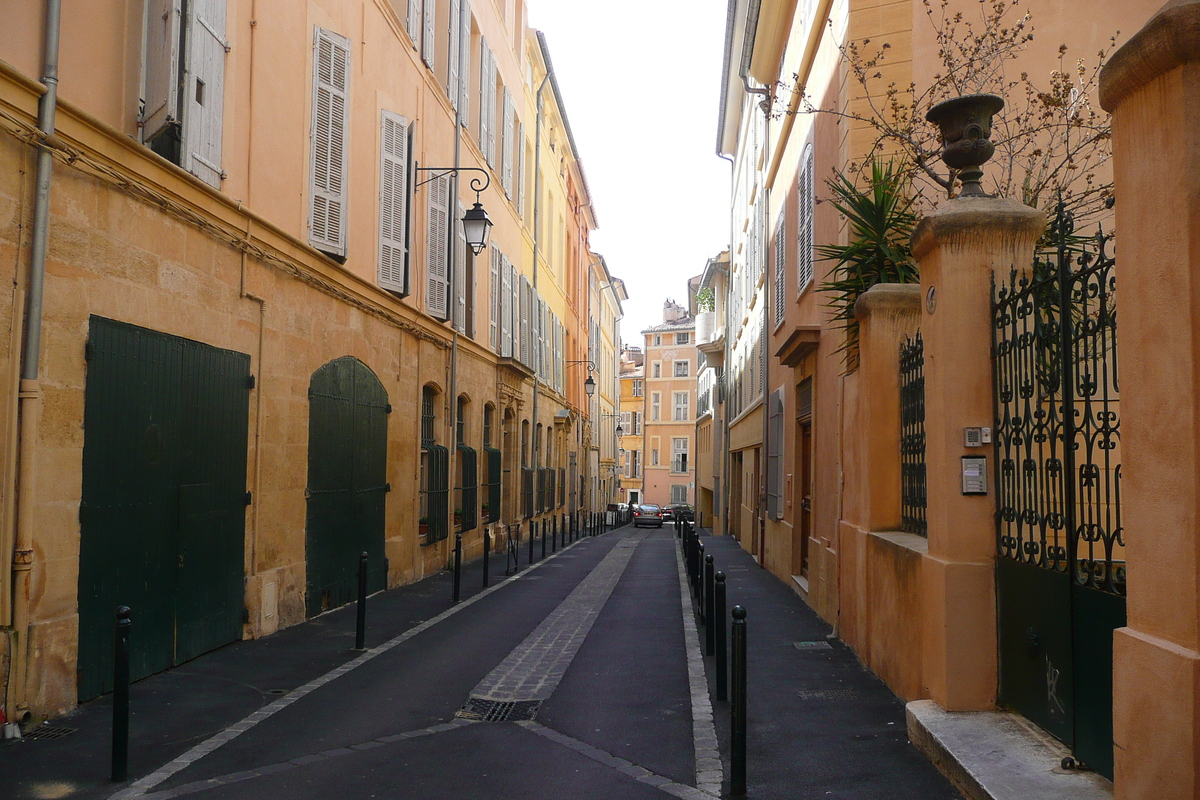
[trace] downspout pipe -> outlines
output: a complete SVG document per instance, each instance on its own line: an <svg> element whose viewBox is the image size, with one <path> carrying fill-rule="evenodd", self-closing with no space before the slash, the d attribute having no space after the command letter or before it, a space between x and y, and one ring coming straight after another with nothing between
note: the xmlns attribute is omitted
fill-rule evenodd
<svg viewBox="0 0 1200 800"><path fill-rule="evenodd" d="M33 496L35 452L40 407L39 368L44 279L49 230L50 191L53 161L51 149L44 143L38 145L38 152L30 269L27 292L28 302L25 339L21 365L18 412L19 426L19 456L17 482L17 526L12 569L12 649L7 688L7 717L12 722L24 723L31 717L25 693L28 658L29 603L33 546ZM38 126L44 139L54 135L57 98L61 0L47 0L44 39L44 62L41 80L46 90L39 102Z"/></svg>
<svg viewBox="0 0 1200 800"><path fill-rule="evenodd" d="M532 282L533 296L530 303L530 315L534 313L534 300L538 295L539 272L538 261L540 250L540 225L542 210L542 193L540 163L542 130L544 115L544 91L551 79L551 65L546 61L547 73L541 82L536 94L535 147L534 162L534 205ZM535 474L539 467L542 443L537 435L539 414L540 374L536 365L533 370L532 441L533 451L531 461ZM547 426L545 435L550 436L549 432L552 426ZM542 320L538 320L539 328Z"/></svg>

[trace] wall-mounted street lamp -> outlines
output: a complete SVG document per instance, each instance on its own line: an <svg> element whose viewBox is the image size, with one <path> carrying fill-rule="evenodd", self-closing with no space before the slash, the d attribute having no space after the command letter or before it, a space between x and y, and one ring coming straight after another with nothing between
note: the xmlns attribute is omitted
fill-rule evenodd
<svg viewBox="0 0 1200 800"><path fill-rule="evenodd" d="M612 418L618 418L621 416L618 412L617 414L600 414L599 417L601 419ZM615 430L615 435L620 438L624 432L623 428L618 422L618 424Z"/></svg>
<svg viewBox="0 0 1200 800"><path fill-rule="evenodd" d="M470 210L466 211L462 220L466 242L476 257L487 247L492 223L480 202L480 194L490 186L490 172L481 168L465 167L441 168L417 167L417 171L429 171L437 173L416 184L417 188L435 179L449 175L458 176L459 172L472 171L483 173L484 178L471 178L470 188L476 192L476 201Z"/></svg>
<svg viewBox="0 0 1200 800"><path fill-rule="evenodd" d="M567 361L564 363L568 366L579 364L588 364L588 376L584 383L584 388L586 395L590 398L595 394L596 388L596 383L590 374L597 369L595 365L591 360L579 360L575 361Z"/></svg>

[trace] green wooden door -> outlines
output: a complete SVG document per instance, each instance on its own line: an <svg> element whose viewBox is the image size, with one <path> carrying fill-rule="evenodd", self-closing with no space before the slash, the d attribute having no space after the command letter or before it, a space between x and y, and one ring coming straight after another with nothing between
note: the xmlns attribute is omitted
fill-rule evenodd
<svg viewBox="0 0 1200 800"><path fill-rule="evenodd" d="M310 410L307 522L306 526L307 612L310 617L355 599L360 553L368 552L368 592L373 592L386 588L387 564L384 555L385 494L390 488L386 482L387 417L391 410L384 387L366 365L351 356L328 362L313 374L309 388Z"/></svg>
<svg viewBox="0 0 1200 800"><path fill-rule="evenodd" d="M132 608L131 675L137 680L239 638L242 620L244 517L248 411L249 356L95 316L91 318L84 417L85 432L80 524L78 692L81 702L111 690L114 609L121 604Z"/></svg>

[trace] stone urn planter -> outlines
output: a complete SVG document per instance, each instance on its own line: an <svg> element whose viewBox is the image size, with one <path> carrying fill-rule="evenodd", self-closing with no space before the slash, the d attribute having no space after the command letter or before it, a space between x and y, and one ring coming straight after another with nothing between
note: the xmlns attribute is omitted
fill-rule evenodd
<svg viewBox="0 0 1200 800"><path fill-rule="evenodd" d="M715 311L699 312L696 317L696 339L697 343L703 343L711 341L715 332L716 320Z"/></svg>
<svg viewBox="0 0 1200 800"><path fill-rule="evenodd" d="M993 116L1005 107L1003 99L992 94L973 94L944 101L931 108L925 118L939 127L943 142L942 160L949 167L957 171L962 185L961 196L987 196L980 183L983 173L981 166L989 160L996 150L990 139Z"/></svg>

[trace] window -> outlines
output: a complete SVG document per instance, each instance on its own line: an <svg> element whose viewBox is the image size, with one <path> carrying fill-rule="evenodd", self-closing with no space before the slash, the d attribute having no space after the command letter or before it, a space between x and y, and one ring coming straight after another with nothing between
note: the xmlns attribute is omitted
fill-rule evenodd
<svg viewBox="0 0 1200 800"><path fill-rule="evenodd" d="M775 521L783 517L784 472L784 444L783 417L784 409L783 398L784 388L779 388L768 397L768 426L766 486L767 498L767 515Z"/></svg>
<svg viewBox="0 0 1200 800"><path fill-rule="evenodd" d="M478 144L489 166L495 166L496 154L496 115L498 80L495 57L488 45L486 37L481 37L480 78L480 88Z"/></svg>
<svg viewBox="0 0 1200 800"><path fill-rule="evenodd" d="M437 444L437 390L430 385L422 388L421 417L421 448L419 486L419 523L421 527L421 535L425 537L424 544L440 541L448 536L449 468L449 454L447 448Z"/></svg>
<svg viewBox="0 0 1200 800"><path fill-rule="evenodd" d="M144 74L145 89L140 118L145 143L156 153L181 167L215 188L220 188L222 180L222 136L224 93L226 0L196 0L181 5L177 0L148 0L145 35Z"/></svg>
<svg viewBox="0 0 1200 800"><path fill-rule="evenodd" d="M642 397L643 395L644 383L642 379L633 379L633 396L638 397Z"/></svg>
<svg viewBox="0 0 1200 800"><path fill-rule="evenodd" d="M492 405L488 405L484 407L483 424L483 444L485 448L492 447L493 429L493 421L494 411Z"/></svg>
<svg viewBox="0 0 1200 800"><path fill-rule="evenodd" d="M422 392L421 433L421 439L423 443L436 441L436 390L426 385Z"/></svg>
<svg viewBox="0 0 1200 800"><path fill-rule="evenodd" d="M650 452L651 452L650 465L655 467L659 466L659 452L658 448L652 448Z"/></svg>
<svg viewBox="0 0 1200 800"><path fill-rule="evenodd" d="M310 158L309 243L315 248L336 257L345 257L347 253L348 124L350 60L350 40L330 31L316 27L313 64L314 68Z"/></svg>
<svg viewBox="0 0 1200 800"><path fill-rule="evenodd" d="M651 421L660 421L661 393L657 392L651 393Z"/></svg>
<svg viewBox="0 0 1200 800"><path fill-rule="evenodd" d="M797 293L803 292L813 280L813 252L814 230L813 208L814 204L814 157L811 143L807 148L798 180L798 205L799 209L797 224Z"/></svg>
<svg viewBox="0 0 1200 800"><path fill-rule="evenodd" d="M775 242L773 280L775 289L774 300L774 321L775 327L781 325L785 319L786 303L786 207L780 209L775 232Z"/></svg>
<svg viewBox="0 0 1200 800"><path fill-rule="evenodd" d="M690 392L675 392L673 397L674 401L674 421L688 421L690 418Z"/></svg>
<svg viewBox="0 0 1200 800"><path fill-rule="evenodd" d="M652 378L661 378L661 362L655 361L652 365Z"/></svg>
<svg viewBox="0 0 1200 800"><path fill-rule="evenodd" d="M674 362L674 377L689 377L690 371L690 362L685 360L683 360Z"/></svg>
<svg viewBox="0 0 1200 800"><path fill-rule="evenodd" d="M685 437L677 437L672 439L672 454L671 473L684 473L688 472L688 439Z"/></svg>
<svg viewBox="0 0 1200 800"><path fill-rule="evenodd" d="M475 449L467 445L467 420L469 412L469 402L465 396L459 396L456 406L456 414L457 480L455 490L455 508L454 517L456 531L472 531L478 525L478 457Z"/></svg>
<svg viewBox="0 0 1200 800"><path fill-rule="evenodd" d="M381 117L378 279L380 287L401 294L408 294L409 235L408 218L409 177L411 173L409 159L412 129L408 119L384 110Z"/></svg>
<svg viewBox="0 0 1200 800"><path fill-rule="evenodd" d="M678 504L687 503L688 499L688 486L685 484L671 484L671 504Z"/></svg>
<svg viewBox="0 0 1200 800"><path fill-rule="evenodd" d="M678 345L685 345L689 343L690 336L688 332L683 332L681 333L677 333L675 339L675 343Z"/></svg>
<svg viewBox="0 0 1200 800"><path fill-rule="evenodd" d="M656 334L654 338L654 342L655 346L660 346L661 344L661 335L657 334Z"/></svg>

